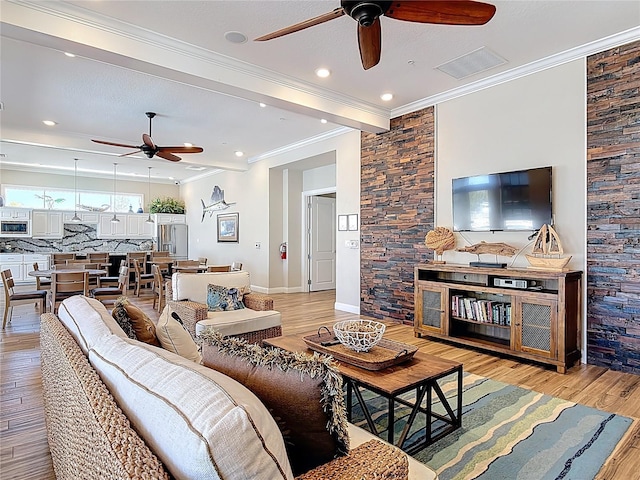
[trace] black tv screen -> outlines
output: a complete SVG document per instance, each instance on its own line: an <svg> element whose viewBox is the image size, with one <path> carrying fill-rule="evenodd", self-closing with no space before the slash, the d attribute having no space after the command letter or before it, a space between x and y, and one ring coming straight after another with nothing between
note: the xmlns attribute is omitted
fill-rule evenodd
<svg viewBox="0 0 640 480"><path fill-rule="evenodd" d="M452 179L453 215L453 231L518 231L537 230L544 224L552 224L552 167L540 168Z"/></svg>

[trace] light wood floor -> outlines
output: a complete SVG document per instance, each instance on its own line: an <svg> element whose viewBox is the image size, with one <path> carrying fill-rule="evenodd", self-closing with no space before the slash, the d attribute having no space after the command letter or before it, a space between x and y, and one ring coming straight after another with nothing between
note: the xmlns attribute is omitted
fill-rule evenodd
<svg viewBox="0 0 640 480"><path fill-rule="evenodd" d="M39 314L33 305L15 306L12 322L0 336L0 479L35 479L40 480L54 478L46 438L43 409L39 349ZM582 365L571 368L566 375L559 374L553 369L487 354L442 343L413 337L411 328L389 323L386 335L392 339L416 345L424 352L462 362L466 371L633 418L640 419L640 376L615 372L599 367ZM334 291L305 294L274 294L275 308L282 312L284 334L294 334L316 329L324 325L330 326L336 321L359 316L333 310ZM640 422L636 421L621 446L604 466L597 478L626 480L638 477L640 470ZM158 315L151 307L151 296L133 300L154 320ZM5 309L0 298L0 312Z"/></svg>

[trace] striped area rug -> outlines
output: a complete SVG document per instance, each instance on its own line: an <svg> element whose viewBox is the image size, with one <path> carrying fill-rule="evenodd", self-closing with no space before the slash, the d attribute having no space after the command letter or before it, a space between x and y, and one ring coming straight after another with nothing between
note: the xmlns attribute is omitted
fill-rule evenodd
<svg viewBox="0 0 640 480"><path fill-rule="evenodd" d="M464 376L463 399L463 426L427 448L416 453L414 457L438 472L439 479L527 480L565 479L584 480L593 478L632 423L631 419L468 373ZM366 392L367 403L379 430L387 427L386 400ZM440 385L453 406L455 405L456 385L453 379L443 379ZM408 445L423 436L424 416L420 414L409 437ZM364 428L368 428L358 408L354 405L353 422ZM396 408L396 418L407 416L409 412L406 407ZM397 421L395 430L398 436L404 425L403 421ZM436 422L433 427L436 434L439 426ZM386 432L380 432L381 436L386 439Z"/></svg>

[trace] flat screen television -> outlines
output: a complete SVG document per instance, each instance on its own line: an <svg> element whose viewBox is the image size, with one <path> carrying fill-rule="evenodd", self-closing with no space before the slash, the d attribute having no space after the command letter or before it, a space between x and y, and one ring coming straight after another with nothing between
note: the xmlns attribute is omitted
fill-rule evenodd
<svg viewBox="0 0 640 480"><path fill-rule="evenodd" d="M452 179L453 219L453 231L526 231L537 230L544 224L552 224L552 167L544 167L531 169Z"/></svg>

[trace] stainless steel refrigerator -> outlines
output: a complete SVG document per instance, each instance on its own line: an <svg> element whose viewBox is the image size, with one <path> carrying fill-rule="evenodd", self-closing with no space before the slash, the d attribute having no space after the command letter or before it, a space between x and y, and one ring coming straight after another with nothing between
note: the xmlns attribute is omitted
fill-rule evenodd
<svg viewBox="0 0 640 480"><path fill-rule="evenodd" d="M168 251L172 257L178 260L184 259L188 259L188 226L185 224L161 224L157 226L158 231L157 244L158 251Z"/></svg>

